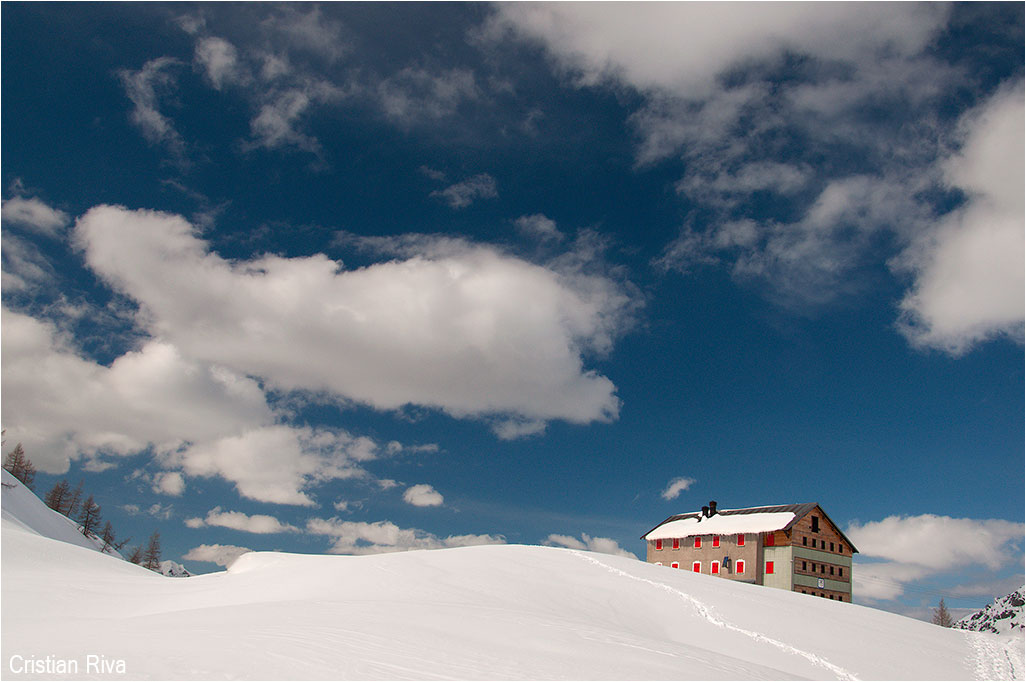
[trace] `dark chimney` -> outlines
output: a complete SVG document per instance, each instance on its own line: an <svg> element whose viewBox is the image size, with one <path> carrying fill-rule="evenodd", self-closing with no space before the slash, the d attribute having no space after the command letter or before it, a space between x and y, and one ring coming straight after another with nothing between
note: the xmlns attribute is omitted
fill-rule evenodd
<svg viewBox="0 0 1026 682"><path fill-rule="evenodd" d="M717 512L717 505L716 501L710 501L708 509L708 516L710 517L714 516Z"/></svg>

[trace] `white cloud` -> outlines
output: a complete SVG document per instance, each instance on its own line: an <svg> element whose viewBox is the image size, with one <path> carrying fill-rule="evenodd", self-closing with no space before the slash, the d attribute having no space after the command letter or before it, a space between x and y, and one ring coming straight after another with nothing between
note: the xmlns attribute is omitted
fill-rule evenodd
<svg viewBox="0 0 1026 682"><path fill-rule="evenodd" d="M261 25L264 30L283 42L288 49L316 56L330 63L340 59L352 48L343 36L344 28L341 23L324 17L319 6L309 6L284 5L276 8L276 13L269 16L262 21ZM309 11L301 11L309 7Z"/></svg>
<svg viewBox="0 0 1026 682"><path fill-rule="evenodd" d="M367 522L341 521L337 518L327 519L308 519L306 530L310 533L334 538L334 543L328 552L338 554L374 554L388 552L495 544L505 544L505 538L497 535L460 535L443 538L419 529L404 529L389 521Z"/></svg>
<svg viewBox="0 0 1026 682"><path fill-rule="evenodd" d="M63 211L51 207L36 197L25 198L19 196L4 200L2 204L2 221L26 226L41 234L52 237L57 236L70 221L68 214Z"/></svg>
<svg viewBox="0 0 1026 682"><path fill-rule="evenodd" d="M230 545L212 544L203 544L189 550L182 558L186 560L209 562L214 563L227 569L240 556L251 551L249 548Z"/></svg>
<svg viewBox="0 0 1026 682"><path fill-rule="evenodd" d="M431 485L425 484L420 484L409 487L403 494L403 500L409 504L420 507L431 506L441 506L444 501L443 496L434 489Z"/></svg>
<svg viewBox="0 0 1026 682"><path fill-rule="evenodd" d="M180 62L168 56L147 61L139 71L121 70L119 74L127 95L134 105L131 115L132 122L138 127L149 142L156 144L164 144L175 157L184 161L185 144L170 119L161 113L159 109L160 92L175 86L175 79L168 71Z"/></svg>
<svg viewBox="0 0 1026 682"><path fill-rule="evenodd" d="M432 192L431 196L442 198L452 209L460 209L468 206L478 199L487 198L494 198L498 196L495 180L492 176L483 173L474 176L441 190Z"/></svg>
<svg viewBox="0 0 1026 682"><path fill-rule="evenodd" d="M382 111L391 120L401 126L408 127L421 122L435 120L454 114L462 103L480 98L480 92L472 71L458 68L436 73L418 67L406 67L377 84L377 94Z"/></svg>
<svg viewBox="0 0 1026 682"><path fill-rule="evenodd" d="M172 518L174 510L172 505L163 505L159 503L155 503L146 510L148 514L160 520L166 521Z"/></svg>
<svg viewBox="0 0 1026 682"><path fill-rule="evenodd" d="M966 204L944 218L936 230L924 235L900 260L898 265L916 273L914 285L901 303L901 329L914 345L941 349L957 355L967 351L973 344L1004 334L1022 342L1026 285L1024 206L1024 100L1023 82L1019 81L1003 89L962 118L965 141L960 151L942 164L945 181L967 193Z"/></svg>
<svg viewBox="0 0 1026 682"><path fill-rule="evenodd" d="M715 80L727 68L743 61L774 58L786 51L826 58L858 61L884 51L911 55L929 42L945 19L947 7L902 5L867 8L862 6L831 3L823 4L652 3L648 4L512 3L498 6L492 30L512 29L521 35L541 42L558 62L584 85L609 80L623 81L643 91L657 89L691 97L705 97L716 87Z"/></svg>
<svg viewBox="0 0 1026 682"><path fill-rule="evenodd" d="M998 570L1013 565L1021 571L1021 548L1026 527L1021 523L993 519L987 520L963 519L927 514L916 516L890 516L881 521L849 524L846 532L858 549L860 558L876 559L880 561L858 561L853 571L856 594L861 598L881 600L893 599L905 592L905 585L929 576L970 566Z"/></svg>
<svg viewBox="0 0 1026 682"><path fill-rule="evenodd" d="M223 511L220 507L216 507L207 512L206 518L189 518L184 523L191 528L200 528L206 526L222 527L257 534L272 534L294 532L299 532L298 528L290 524L284 523L272 516L259 514L253 515L232 511Z"/></svg>
<svg viewBox="0 0 1026 682"><path fill-rule="evenodd" d="M154 481L153 488L154 492L162 493L172 496L178 496L182 495L185 489L185 482L183 476L178 472L161 472L154 477Z"/></svg>
<svg viewBox="0 0 1026 682"><path fill-rule="evenodd" d="M109 284L141 304L140 322L155 336L168 340L187 357L229 368L241 375L261 377L272 388L324 392L385 410L412 404L441 409L456 417L507 415L530 420L562 419L578 423L616 419L620 407L611 381L583 367L584 352L606 352L631 319L632 297L612 279L569 271L565 274L502 254L493 248L452 240L419 243L415 255L350 271L322 255L300 258L265 257L249 261L225 261L211 251L182 217L100 205L78 220L74 238L84 248L88 265Z"/></svg>
<svg viewBox="0 0 1026 682"><path fill-rule="evenodd" d="M202 67L207 78L215 89L220 90L226 85L245 78L239 67L238 50L229 42L219 37L207 37L198 42L195 49L195 62Z"/></svg>
<svg viewBox="0 0 1026 682"><path fill-rule="evenodd" d="M637 556L630 552L621 548L616 541L609 538L595 537L582 533L581 539L571 536L555 534L550 534L543 544L550 546L564 547L577 550L588 551L637 559Z"/></svg>
<svg viewBox="0 0 1026 682"><path fill-rule="evenodd" d="M542 214L534 214L519 217L514 222L515 227L523 234L542 242L558 242L563 240L564 235L557 229L555 221Z"/></svg>
<svg viewBox="0 0 1026 682"><path fill-rule="evenodd" d="M689 489L697 480L686 477L677 477L668 482L666 488L662 491L661 496L664 500L670 501L678 498L681 492Z"/></svg>

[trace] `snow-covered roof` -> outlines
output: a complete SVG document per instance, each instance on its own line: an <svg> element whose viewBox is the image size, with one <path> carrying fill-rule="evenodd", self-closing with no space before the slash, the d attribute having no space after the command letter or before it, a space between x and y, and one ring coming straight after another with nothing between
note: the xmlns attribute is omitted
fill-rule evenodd
<svg viewBox="0 0 1026 682"><path fill-rule="evenodd" d="M729 513L737 510L725 510L709 518L702 518L700 514L692 514L663 523L644 536L644 540L679 538L700 535L725 535L741 533L764 533L782 529L795 520L795 513L790 511L734 514Z"/></svg>

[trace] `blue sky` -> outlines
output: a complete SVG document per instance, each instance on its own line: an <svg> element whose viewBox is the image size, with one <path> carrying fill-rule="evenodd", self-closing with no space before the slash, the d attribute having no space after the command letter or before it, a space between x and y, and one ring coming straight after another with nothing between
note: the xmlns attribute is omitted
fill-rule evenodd
<svg viewBox="0 0 1026 682"><path fill-rule="evenodd" d="M818 501L861 549L855 601L919 616L942 596L954 607L977 607L1023 582L1023 16L1021 5L473 4L3 4L3 426L39 468L41 492L63 477L84 481L121 534L140 541L159 528L166 555L197 571L216 570L242 549L356 553L495 542L565 545L645 556L639 536L667 516L716 500L724 508Z"/></svg>

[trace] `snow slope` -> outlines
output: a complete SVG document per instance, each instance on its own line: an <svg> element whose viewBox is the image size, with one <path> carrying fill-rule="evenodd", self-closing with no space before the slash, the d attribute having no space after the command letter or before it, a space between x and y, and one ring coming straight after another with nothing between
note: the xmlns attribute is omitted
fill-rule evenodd
<svg viewBox="0 0 1026 682"><path fill-rule="evenodd" d="M1024 630L1024 603L1026 603L1026 585L1005 596L997 599L982 610L958 620L953 627L975 631L1017 635L1021 636Z"/></svg>
<svg viewBox="0 0 1026 682"><path fill-rule="evenodd" d="M488 546L355 557L252 553L244 555L226 572L173 580L95 551L42 536L5 514L2 523L2 621L0 631L5 679L54 678L53 674L20 674L9 667L11 659L78 661L77 678L177 679L1021 679L1024 669L1022 639L948 629L873 609L718 579L617 557L549 547ZM85 667L88 655L124 662L125 674L95 674Z"/></svg>
<svg viewBox="0 0 1026 682"><path fill-rule="evenodd" d="M3 487L0 496L0 505L3 521L11 523L31 532L68 543L98 551L102 549L102 543L98 544L80 532L77 524L61 514L49 508L31 491L5 469L1 469Z"/></svg>

